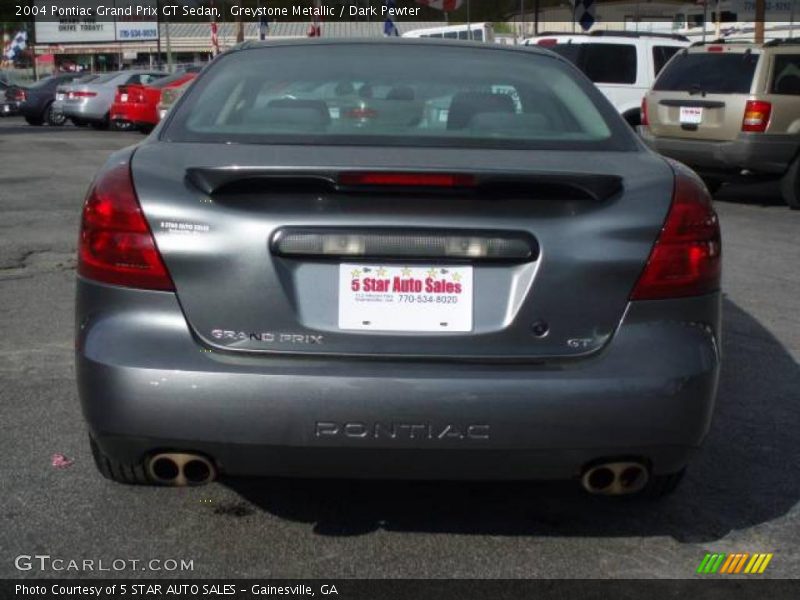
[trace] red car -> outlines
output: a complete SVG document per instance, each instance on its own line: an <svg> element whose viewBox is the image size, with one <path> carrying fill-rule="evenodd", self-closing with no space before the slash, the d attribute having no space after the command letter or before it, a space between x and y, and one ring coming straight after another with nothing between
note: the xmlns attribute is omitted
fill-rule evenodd
<svg viewBox="0 0 800 600"><path fill-rule="evenodd" d="M157 106L161 99L162 88L177 87L196 77L200 68L192 69L161 78L147 85L137 84L119 86L110 110L110 118L112 125L118 129L136 129L146 132L150 131L159 121Z"/></svg>

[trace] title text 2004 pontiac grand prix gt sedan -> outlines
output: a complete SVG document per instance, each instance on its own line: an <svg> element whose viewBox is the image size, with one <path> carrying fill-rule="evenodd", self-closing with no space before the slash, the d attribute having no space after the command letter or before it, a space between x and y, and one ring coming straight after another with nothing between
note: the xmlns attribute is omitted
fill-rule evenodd
<svg viewBox="0 0 800 600"><path fill-rule="evenodd" d="M77 323L77 361L80 395L98 468L108 478L129 483L198 484L226 475L482 479L575 478L591 493L663 495L673 489L709 427L719 373L720 232L706 189L692 172L645 149L610 105L573 66L548 51L417 40L272 42L241 46L214 60L146 142L114 154L96 176L85 202L80 241Z"/></svg>

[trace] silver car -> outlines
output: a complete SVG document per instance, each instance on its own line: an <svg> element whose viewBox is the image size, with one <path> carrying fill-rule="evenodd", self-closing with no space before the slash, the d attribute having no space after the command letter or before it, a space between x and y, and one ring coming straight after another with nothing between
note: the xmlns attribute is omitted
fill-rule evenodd
<svg viewBox="0 0 800 600"><path fill-rule="evenodd" d="M705 186L692 171L647 149L604 96L571 64L547 50L421 40L300 41L247 43L214 59L145 142L112 155L93 181L84 206L79 253L76 332L78 386L97 467L108 478L124 483L197 484L225 475L478 479L573 478L591 493L663 495L672 490L709 429L720 367L721 232Z"/></svg>
<svg viewBox="0 0 800 600"><path fill-rule="evenodd" d="M58 107L68 119L72 120L75 125L84 125L88 124L98 128L108 127L110 110L118 86L129 84L146 84L166 75L167 73L156 71L130 70L104 74L89 82L72 86L66 92Z"/></svg>

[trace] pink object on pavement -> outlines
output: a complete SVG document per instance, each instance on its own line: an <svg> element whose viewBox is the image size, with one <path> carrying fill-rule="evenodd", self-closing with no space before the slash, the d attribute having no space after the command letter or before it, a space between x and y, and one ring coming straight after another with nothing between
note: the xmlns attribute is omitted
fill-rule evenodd
<svg viewBox="0 0 800 600"><path fill-rule="evenodd" d="M70 467L74 462L73 460L68 458L64 455L60 453L55 453L52 457L51 463L54 468L59 468L61 469Z"/></svg>

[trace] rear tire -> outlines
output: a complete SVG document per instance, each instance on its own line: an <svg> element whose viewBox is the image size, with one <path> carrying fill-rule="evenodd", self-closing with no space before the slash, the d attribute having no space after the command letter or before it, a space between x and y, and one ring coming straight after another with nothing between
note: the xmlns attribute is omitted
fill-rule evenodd
<svg viewBox="0 0 800 600"><path fill-rule="evenodd" d="M36 117L30 117L26 116L25 119L28 124L34 126L39 126L43 125L44 121L42 118Z"/></svg>
<svg viewBox="0 0 800 600"><path fill-rule="evenodd" d="M62 113L56 113L53 108L53 104L52 103L47 106L45 110L45 117L48 125L53 126L63 126L66 121L66 116Z"/></svg>
<svg viewBox="0 0 800 600"><path fill-rule="evenodd" d="M686 471L685 467L678 472L668 474L652 476L650 480L645 487L637 496L649 500L659 500L668 496L674 492L682 481Z"/></svg>
<svg viewBox="0 0 800 600"><path fill-rule="evenodd" d="M789 169L783 177L781 181L781 193L784 200L792 210L800 210L800 157L792 163Z"/></svg>
<svg viewBox="0 0 800 600"><path fill-rule="evenodd" d="M101 450L93 438L89 436L90 443L92 454L96 467L103 477L116 482L126 484L143 485L152 483L148 477L143 463L129 465L117 462L105 455Z"/></svg>
<svg viewBox="0 0 800 600"><path fill-rule="evenodd" d="M631 128L635 131L640 124L641 126L641 115L639 109L630 111L622 115L625 120Z"/></svg>

